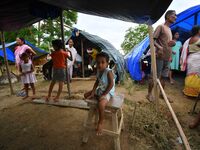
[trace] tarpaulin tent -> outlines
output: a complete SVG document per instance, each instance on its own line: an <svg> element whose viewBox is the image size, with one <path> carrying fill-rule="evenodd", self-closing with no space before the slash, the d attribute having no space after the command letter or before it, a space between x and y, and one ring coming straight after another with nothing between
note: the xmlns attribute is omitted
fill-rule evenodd
<svg viewBox="0 0 200 150"><path fill-rule="evenodd" d="M182 12L177 15L177 19L175 23L171 25L171 30L174 31L178 31L180 34L180 40L183 42L188 39L188 38L190 35L190 31L194 25L196 25L200 23L200 5L198 5L193 7L192 7ZM149 37L147 37L140 43L132 49L130 53L127 54L124 58L125 58L126 68L129 71L132 78L134 80L140 81L142 78L141 65L140 61L144 51L146 50L149 45Z"/></svg>
<svg viewBox="0 0 200 150"><path fill-rule="evenodd" d="M82 0L61 0L57 1L53 0L28 0L21 2L14 0L1 0L0 7L0 30L6 31L15 30L19 28L27 26L39 21L45 18L54 18L59 17L62 9L68 10L69 9L84 13L96 15L128 21L140 23L144 23L146 22L153 23L159 19L168 7L172 0L166 0L162 1L156 0L136 0L132 1L128 0L117 0L113 1L103 0L86 0L88 1Z"/></svg>
<svg viewBox="0 0 200 150"><path fill-rule="evenodd" d="M79 31L79 36L77 37L72 37L72 38L74 42L74 46L77 50L80 55L81 55L81 41L83 41L83 46L85 51L84 52L86 55L86 48L96 48L96 49L107 53L110 57L110 59L114 61L117 66L117 70L121 81L122 78L123 80L124 70L124 60L122 54L110 43L106 40L96 35L93 35L83 31Z"/></svg>
<svg viewBox="0 0 200 150"><path fill-rule="evenodd" d="M149 37L146 37L143 41L134 47L131 52L126 55L124 59L125 59L125 64L126 64L125 66L129 73L132 79L137 80L135 81L140 81L142 79L141 66L141 61L140 63L141 57L149 45Z"/></svg>
<svg viewBox="0 0 200 150"><path fill-rule="evenodd" d="M171 30L174 31L178 31L180 35L180 39L182 42L186 40L190 36L190 32L193 26L195 25L199 25L200 23L200 5L198 5L193 7L192 7L182 12L177 15L177 19L175 23L171 25Z"/></svg>
<svg viewBox="0 0 200 150"><path fill-rule="evenodd" d="M16 42L17 41L5 44L7 55L8 60L12 62L15 62L14 49L15 45L16 47ZM28 41L26 39L25 43L29 46L36 52L36 56L33 57L36 58L37 58L44 55L48 54L49 53L35 46ZM3 57L4 57L2 49L2 45L0 45L0 56Z"/></svg>

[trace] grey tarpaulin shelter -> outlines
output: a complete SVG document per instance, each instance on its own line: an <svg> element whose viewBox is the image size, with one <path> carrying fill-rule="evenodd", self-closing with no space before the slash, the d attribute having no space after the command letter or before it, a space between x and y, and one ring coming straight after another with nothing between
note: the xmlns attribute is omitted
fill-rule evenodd
<svg viewBox="0 0 200 150"><path fill-rule="evenodd" d="M87 52L86 51L87 48L95 48L100 51L106 52L110 57L110 59L114 61L117 67L117 70L119 75L119 79L121 80L123 79L124 71L124 60L122 54L108 41L96 35L91 34L87 32L81 31L79 31L79 36L77 37L70 37L72 38L74 42L74 46L77 50L80 55L81 55L81 51L82 47L81 46L81 42L83 42L84 52L84 56Z"/></svg>
<svg viewBox="0 0 200 150"><path fill-rule="evenodd" d="M97 15L105 17L113 18L122 20L127 21L139 23L144 23L148 21L152 23L156 22L162 15L170 4L172 0L133 0L91 0L28 0L24 1L14 0L1 0L0 7L0 30L5 31L16 30L16 29L30 25L43 19L48 17L52 18L59 17L61 9L65 9L65 10L69 9L88 14Z"/></svg>
<svg viewBox="0 0 200 150"><path fill-rule="evenodd" d="M151 25L161 17L168 7L173 0L117 0L113 1L105 0L52 0L44 0L36 1L32 0L22 1L24 2L13 0L1 0L0 7L0 24L1 36L4 53L4 57L7 63L5 47L5 43L3 31L8 31L13 30L30 25L44 18L54 18L60 16L62 17L61 13L62 9L68 9L75 10L79 12L107 17L128 21L139 23L147 23L149 26L149 32L152 62L153 75L154 85L154 95L156 98L157 110L158 108L158 84L162 90L157 77L156 72L156 64L154 43L153 36L153 29ZM181 136L186 149L189 150L191 149L183 131L169 103L163 90L161 91L164 97L169 108ZM7 73L9 79L9 71L8 64L6 64ZM62 18L61 20L61 29L63 30ZM9 81L10 85L12 83ZM12 87L11 85L11 90L12 92Z"/></svg>

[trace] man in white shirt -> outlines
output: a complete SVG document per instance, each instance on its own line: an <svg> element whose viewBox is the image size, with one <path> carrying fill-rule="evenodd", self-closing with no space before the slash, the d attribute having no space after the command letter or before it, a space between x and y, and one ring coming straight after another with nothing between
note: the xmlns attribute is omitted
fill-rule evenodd
<svg viewBox="0 0 200 150"><path fill-rule="evenodd" d="M70 81L72 79L73 71L73 66L76 59L77 52L75 48L73 47L74 43L72 39L69 39L68 44L67 46L66 44L66 49L70 51L72 56L72 61L68 59L67 62L68 68L69 72L68 70L70 77Z"/></svg>

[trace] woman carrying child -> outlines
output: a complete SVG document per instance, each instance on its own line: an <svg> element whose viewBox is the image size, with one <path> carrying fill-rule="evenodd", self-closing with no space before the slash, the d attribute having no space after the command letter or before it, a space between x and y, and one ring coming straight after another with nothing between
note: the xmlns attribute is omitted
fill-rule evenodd
<svg viewBox="0 0 200 150"><path fill-rule="evenodd" d="M29 97L28 88L29 90L29 86L30 84L33 94L33 98L32 96L33 100L35 96L35 88L34 83L36 82L36 78L34 74L34 68L31 60L30 59L29 55L26 53L24 53L20 56L21 60L19 64L19 70L21 74L20 77L21 75L21 80L24 85L26 96L22 99L25 99Z"/></svg>
<svg viewBox="0 0 200 150"><path fill-rule="evenodd" d="M59 84L59 86L58 91L56 96L53 100L55 101L53 102L58 102L60 97L60 95L62 91L64 82L66 81L66 62L68 57L71 61L73 57L69 57L68 52L64 51L63 46L63 42L61 40L57 39L52 41L52 45L55 51L52 52L51 55L53 63L53 77L50 85L49 88L48 96L46 98L47 103L50 99L52 91L57 81ZM71 56L71 52L70 55Z"/></svg>
<svg viewBox="0 0 200 150"><path fill-rule="evenodd" d="M104 113L105 107L109 101L114 95L115 91L115 86L114 75L111 69L108 68L109 61L109 57L107 53L102 52L98 54L97 54L96 58L97 66L97 79L94 85L92 90L84 94L84 97L87 99L92 99L96 98L98 100L98 104L99 118L97 127L96 132L97 135L101 135L102 134L102 130L104 117Z"/></svg>

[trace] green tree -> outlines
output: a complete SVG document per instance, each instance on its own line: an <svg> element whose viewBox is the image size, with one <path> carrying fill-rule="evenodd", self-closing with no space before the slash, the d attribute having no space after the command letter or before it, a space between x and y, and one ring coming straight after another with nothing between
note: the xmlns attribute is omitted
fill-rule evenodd
<svg viewBox="0 0 200 150"><path fill-rule="evenodd" d="M6 42L10 42L15 41L16 37L23 37L27 40L41 48L45 50L48 50L49 46L49 42L50 44L52 40L56 38L61 38L60 19L59 17L53 20L47 19L46 19L39 22L35 24L13 32L5 32L5 38ZM78 18L77 12L69 10L63 12L63 18L64 26L68 26L71 27L77 22L77 18ZM65 36L69 36L71 32L69 29L70 28L65 28Z"/></svg>
<svg viewBox="0 0 200 150"><path fill-rule="evenodd" d="M16 37L22 37L34 44L36 44L37 40L36 39L37 28L36 27L32 25L33 26L23 28L19 30L12 32L14 31L10 32L5 32L5 41L8 42L12 42L16 40Z"/></svg>
<svg viewBox="0 0 200 150"><path fill-rule="evenodd" d="M40 32L44 33L41 36L42 41L43 39L42 43L46 44L56 38L61 38L60 20L60 18L56 18L58 19L50 20L51 19L44 20L42 24L41 23ZM70 27L77 22L77 12L76 12L69 10L68 11L64 11L63 14L63 18L64 26L66 25ZM70 32L69 28L65 28L65 36L69 36L71 32Z"/></svg>
<svg viewBox="0 0 200 150"><path fill-rule="evenodd" d="M125 36L125 38L122 44L121 45L121 46L125 53L126 54L131 51L132 48L138 44L147 36L148 32L148 26L143 24L141 25L139 25L133 28L132 27L127 30Z"/></svg>

